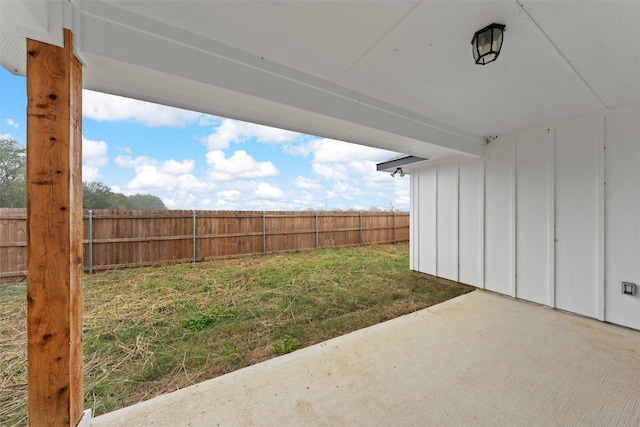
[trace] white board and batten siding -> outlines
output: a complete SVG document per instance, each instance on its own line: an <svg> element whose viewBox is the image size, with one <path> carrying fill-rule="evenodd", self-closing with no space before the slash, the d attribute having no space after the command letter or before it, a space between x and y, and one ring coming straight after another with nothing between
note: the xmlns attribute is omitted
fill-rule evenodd
<svg viewBox="0 0 640 427"><path fill-rule="evenodd" d="M485 289L508 295L515 296L515 235L514 231L515 223L515 206L514 202L515 190L514 164L515 152L514 138L502 138L492 142L487 150L485 168Z"/></svg>
<svg viewBox="0 0 640 427"><path fill-rule="evenodd" d="M482 262L484 251L484 163L475 161L462 160L458 162L459 178L459 193L458 210L459 225L458 236L459 271L458 281L478 287L484 287L484 263Z"/></svg>
<svg viewBox="0 0 640 427"><path fill-rule="evenodd" d="M555 145L555 252L555 306L564 310L603 320L601 289L602 261L599 246L602 242L601 186L604 185L601 162L604 152L604 116L594 116L580 119L556 126Z"/></svg>
<svg viewBox="0 0 640 427"><path fill-rule="evenodd" d="M612 111L605 118L605 129L606 147L604 161L604 175L605 179L604 196L605 217L604 226L604 252L605 256L604 271L604 312L606 321L640 329L640 289L635 298L621 294L621 282L625 281L640 284L640 108Z"/></svg>
<svg viewBox="0 0 640 427"><path fill-rule="evenodd" d="M411 235L410 240L411 250L410 263L413 270L436 275L437 252L436 247L437 242L436 229L436 200L437 170L433 168L426 168L417 171L411 175L411 193L417 196L411 198L410 225Z"/></svg>
<svg viewBox="0 0 640 427"><path fill-rule="evenodd" d="M483 245L483 198L484 164L475 160L463 159L439 163L429 167L416 170L411 173L412 243L411 268L415 270L479 287L483 286L483 265L482 261Z"/></svg>
<svg viewBox="0 0 640 427"><path fill-rule="evenodd" d="M437 166L436 207L436 215L437 219L436 230L437 270L439 276L451 280L458 281L458 202L459 198L458 191L458 165L454 163L452 164L442 164Z"/></svg>
<svg viewBox="0 0 640 427"><path fill-rule="evenodd" d="M525 130L499 137L487 145L485 158L443 160L412 172L412 269L541 304L640 330L640 294L633 296L621 294L621 282L640 283L640 107L635 105Z"/></svg>
<svg viewBox="0 0 640 427"><path fill-rule="evenodd" d="M515 177L516 181L515 204L516 213L515 222L516 249L515 247L516 297L550 306L554 306L553 275L554 232L553 228L554 202L554 162L553 158L554 140L554 133L552 128L541 128L520 134L515 137Z"/></svg>

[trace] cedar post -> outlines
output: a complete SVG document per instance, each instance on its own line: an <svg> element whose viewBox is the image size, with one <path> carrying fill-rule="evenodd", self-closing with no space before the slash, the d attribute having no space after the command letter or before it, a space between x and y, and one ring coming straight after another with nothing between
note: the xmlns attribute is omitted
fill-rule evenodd
<svg viewBox="0 0 640 427"><path fill-rule="evenodd" d="M28 391L28 419L31 426L49 425L62 426L77 425L83 415L82 338L82 216L81 138L82 67L72 50L72 32L64 29L64 49L27 38L27 248L28 252L27 271Z"/></svg>

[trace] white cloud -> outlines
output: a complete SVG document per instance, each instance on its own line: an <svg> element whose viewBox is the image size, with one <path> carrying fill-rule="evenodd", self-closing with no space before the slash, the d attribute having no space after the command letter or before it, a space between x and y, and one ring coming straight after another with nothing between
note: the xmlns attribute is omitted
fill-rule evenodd
<svg viewBox="0 0 640 427"><path fill-rule="evenodd" d="M301 176L298 176L293 182L294 185L299 188L304 189L309 189L318 190L322 189L322 185L316 180L305 178Z"/></svg>
<svg viewBox="0 0 640 427"><path fill-rule="evenodd" d="M242 150L236 151L231 157L227 158L222 150L216 150L206 153L206 159L211 168L208 175L214 180L227 181L233 179L252 179L278 175L279 171L272 162L257 162L248 154Z"/></svg>
<svg viewBox="0 0 640 427"><path fill-rule="evenodd" d="M395 153L324 138L319 138L248 123L202 115L179 118L176 122L166 119L162 123L197 123L203 126L215 126L215 131L201 140L209 149L205 157L206 163L203 169L199 159L178 159L160 160L146 156L133 156L129 147L118 147L114 162L118 167L134 169L135 176L125 184L113 188L126 194L147 193L158 195L169 209L200 209L233 210L240 209L269 210L346 209L379 206L386 209L391 205L398 209L409 209L408 178L403 178L402 182L376 170L376 163L392 158ZM249 141L278 144L285 155L304 157L307 173L301 172L293 179L265 179L278 176L281 170L271 161L258 161L245 150L223 151L233 145ZM85 150L84 167L95 165L93 169L85 170L85 174L98 174L100 162L108 161L105 142L90 141L91 146ZM132 101L120 98L125 112L103 110L109 119L145 121L144 113L131 106ZM171 112L168 107L152 106Z"/></svg>
<svg viewBox="0 0 640 427"><path fill-rule="evenodd" d="M166 161L161 165L160 170L163 172L174 175L180 175L187 174L193 171L195 165L195 161L191 159L180 162L172 159Z"/></svg>
<svg viewBox="0 0 640 427"><path fill-rule="evenodd" d="M251 195L259 199L281 199L285 197L285 194L280 188L264 182L258 182L256 190Z"/></svg>
<svg viewBox="0 0 640 427"><path fill-rule="evenodd" d="M172 191L175 187L177 183L176 177L159 171L156 167L150 165L138 168L136 168L136 176L124 186L126 190L134 192L145 192L158 190L167 191Z"/></svg>
<svg viewBox="0 0 640 427"><path fill-rule="evenodd" d="M171 159L163 162L144 156L133 158L127 155L118 155L115 160L116 165L125 168L129 168L133 167L136 175L133 179L124 185L123 189L126 192L142 192L163 191L170 192L176 189L186 192L199 192L212 190L215 186L215 183L211 182L200 181L191 173L195 167L195 161L191 159L180 161L181 162ZM190 198L195 196L187 196L186 193L180 198L180 202L187 203ZM171 198L170 203L177 202Z"/></svg>
<svg viewBox="0 0 640 427"><path fill-rule="evenodd" d="M408 195L400 195L394 200L393 205L395 209L405 210L409 210L410 200L410 196Z"/></svg>
<svg viewBox="0 0 640 427"><path fill-rule="evenodd" d="M314 151L315 145L315 139L310 141L304 141L287 144L282 148L282 151L287 154L294 156L300 156L306 158Z"/></svg>
<svg viewBox="0 0 640 427"><path fill-rule="evenodd" d="M19 126L19 124L13 120L8 118L8 119L5 120L6 124L15 128L18 128Z"/></svg>
<svg viewBox="0 0 640 427"><path fill-rule="evenodd" d="M91 167L83 164L82 169L82 180L87 182L91 182L98 181L101 175L100 175L97 167Z"/></svg>
<svg viewBox="0 0 640 427"><path fill-rule="evenodd" d="M95 141L87 139L83 137L82 140L82 172L83 180L90 182L97 181L101 176L99 172L99 167L106 165L108 161L107 153L108 147L105 141Z"/></svg>
<svg viewBox="0 0 640 427"><path fill-rule="evenodd" d="M262 125L244 122L236 122L242 133L243 134L248 137L255 137L259 142L274 143L287 143L295 141L304 136L296 132L286 130Z"/></svg>
<svg viewBox="0 0 640 427"><path fill-rule="evenodd" d="M320 205L333 209L361 209L364 204L367 210L371 205L379 204L386 209L393 203L407 210L409 206L404 196L408 197L408 180L400 182L391 178L389 174L377 172L376 164L394 157L397 153L325 138L319 138L287 146L282 150L288 154L306 157L311 156L311 171L322 180L315 180L300 175L292 182L295 186L303 190L313 190L316 200L309 203L316 208ZM317 200L319 192L323 192L323 199ZM403 195L398 193L404 191Z"/></svg>
<svg viewBox="0 0 640 427"><path fill-rule="evenodd" d="M127 155L119 155L115 157L115 162L118 166L123 167L133 167L136 163L132 157Z"/></svg>
<svg viewBox="0 0 640 427"><path fill-rule="evenodd" d="M225 149L228 148L231 142L238 143L241 139L242 135L236 121L228 119L225 119L218 127L215 132L209 135L202 140L209 150Z"/></svg>
<svg viewBox="0 0 640 427"><path fill-rule="evenodd" d="M5 139L13 139L10 133L3 133L5 134L0 134L0 138Z"/></svg>
<svg viewBox="0 0 640 427"><path fill-rule="evenodd" d="M306 157L312 154L311 169L314 174L329 182L324 184L331 185L330 190L326 190L327 198L333 198L348 201L347 206L352 207L355 200L360 197L365 198L373 196L373 192L383 189L382 196L383 198L393 193L393 181L389 174L377 172L376 163L389 159L397 154L388 151L325 138L320 138L286 146L283 150L288 154ZM293 183L297 188L319 190L323 188L318 181L299 176Z"/></svg>
<svg viewBox="0 0 640 427"><path fill-rule="evenodd" d="M355 187L348 184L344 182L339 181L334 183L331 193L336 197L339 197L345 200L353 200L358 197L362 195L362 191Z"/></svg>
<svg viewBox="0 0 640 427"><path fill-rule="evenodd" d="M349 163L353 161L367 161L378 162L386 160L396 155L396 153L381 149L325 138L321 138L308 141L299 141L293 144L286 145L282 150L286 153L295 156L307 157L313 153L313 162L320 163Z"/></svg>
<svg viewBox="0 0 640 427"><path fill-rule="evenodd" d="M336 164L312 163L312 171L316 174L322 177L327 180L337 180L346 181L349 179L347 167L342 164Z"/></svg>
<svg viewBox="0 0 640 427"><path fill-rule="evenodd" d="M230 143L239 143L251 138L255 138L258 142L269 143L289 143L297 140L304 136L298 133L266 126L244 122L228 119L222 121L214 132L203 139L203 143L211 150L221 149L225 149L229 147Z"/></svg>
<svg viewBox="0 0 640 427"><path fill-rule="evenodd" d="M166 106L88 90L83 90L83 116L97 121L132 121L155 127L160 126L184 126L199 121L204 114L199 113Z"/></svg>
<svg viewBox="0 0 640 427"><path fill-rule="evenodd" d="M358 160L356 161L350 162L348 166L350 170L359 175L359 180L364 186L372 188L380 188L381 185L391 185L402 178L408 180L408 176L403 178L397 175L395 179L391 177L390 173L382 172L377 171L376 162L365 160Z"/></svg>
<svg viewBox="0 0 640 427"><path fill-rule="evenodd" d="M225 190L217 193L218 198L222 200L226 200L228 201L233 200L237 200L241 197L241 193L237 190Z"/></svg>
<svg viewBox="0 0 640 427"><path fill-rule="evenodd" d="M199 199L193 194L188 192L181 191L177 191L168 196L162 197L163 202L167 208L172 209L185 209L185 207L194 207Z"/></svg>
<svg viewBox="0 0 640 427"><path fill-rule="evenodd" d="M354 160L364 160L379 161L386 160L395 154L389 151L330 139L321 139L313 142L314 162L327 163L348 163Z"/></svg>
<svg viewBox="0 0 640 427"><path fill-rule="evenodd" d="M215 193L209 198L199 201L199 205L208 209L225 210L243 210L247 209L254 210L287 209L292 206L291 197L276 184L261 181L245 180L240 181L235 181L226 183L224 189Z"/></svg>
<svg viewBox="0 0 640 427"><path fill-rule="evenodd" d="M202 181L198 179L192 174L186 174L178 176L178 189L185 191L205 192L214 189L217 185L211 181Z"/></svg>
<svg viewBox="0 0 640 427"><path fill-rule="evenodd" d="M369 174L373 171L376 172L376 162L368 160L353 160L348 163L348 168L350 172L355 173L361 175L365 175Z"/></svg>

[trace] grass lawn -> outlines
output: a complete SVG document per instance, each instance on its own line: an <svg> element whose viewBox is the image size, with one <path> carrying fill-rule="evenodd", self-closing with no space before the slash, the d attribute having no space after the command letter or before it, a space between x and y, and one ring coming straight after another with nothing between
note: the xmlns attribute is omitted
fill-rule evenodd
<svg viewBox="0 0 640 427"><path fill-rule="evenodd" d="M116 270L84 277L84 334L85 408L92 408L95 415L110 411L165 393L313 344L438 303L470 291L471 287L409 271L409 246L405 244L330 249L177 265ZM26 283L0 285L0 366L2 373L0 384L0 424L15 425L26 424Z"/></svg>

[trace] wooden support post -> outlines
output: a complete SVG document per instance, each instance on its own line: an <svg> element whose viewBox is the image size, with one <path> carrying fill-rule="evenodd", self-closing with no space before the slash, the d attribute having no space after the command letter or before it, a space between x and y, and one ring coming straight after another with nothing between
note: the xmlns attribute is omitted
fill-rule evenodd
<svg viewBox="0 0 640 427"><path fill-rule="evenodd" d="M77 425L83 414L82 341L82 218L81 138L82 67L72 50L72 33L65 29L63 48L27 39L27 237L28 258L27 271L28 393L28 421L31 426L49 425L62 426Z"/></svg>

